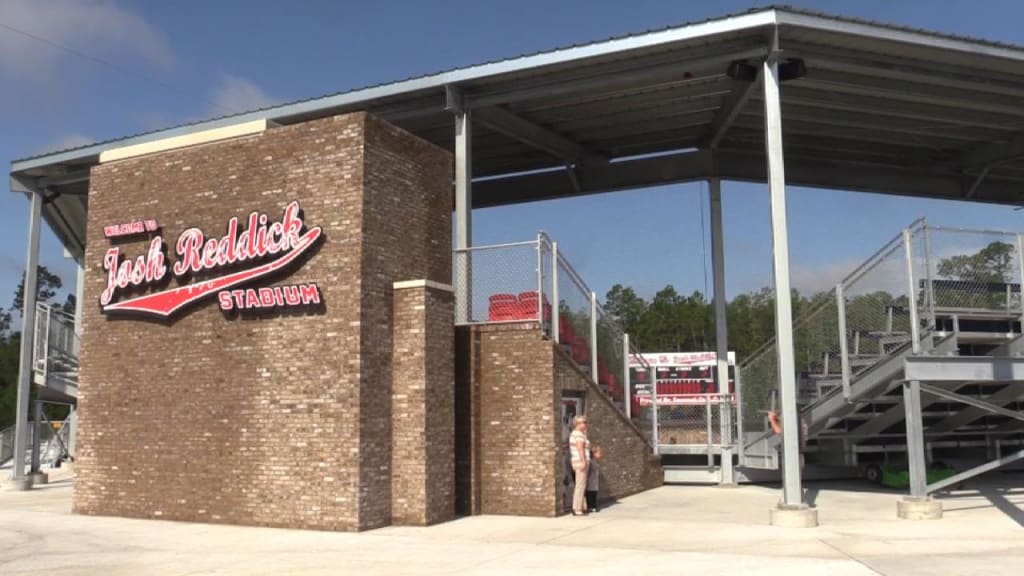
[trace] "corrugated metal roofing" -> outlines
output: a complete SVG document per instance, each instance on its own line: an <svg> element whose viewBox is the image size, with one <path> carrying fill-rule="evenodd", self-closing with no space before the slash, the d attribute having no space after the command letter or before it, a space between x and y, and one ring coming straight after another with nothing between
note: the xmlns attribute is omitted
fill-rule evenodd
<svg viewBox="0 0 1024 576"><path fill-rule="evenodd" d="M445 85L457 85L469 99L473 131L474 208L710 178L764 181L763 99L757 84L731 79L726 70L737 61L760 67L774 31L784 58L803 58L807 73L782 83L783 133L787 182L796 185L978 201L1024 204L1024 46L784 7L771 7L454 69L35 156L12 163L12 175L57 195L43 207L47 221L68 248L80 247L85 224L88 170L104 150L261 118L287 125L347 111L365 110L431 142L452 150L454 137L453 115L445 109Z"/></svg>
<svg viewBox="0 0 1024 576"><path fill-rule="evenodd" d="M906 32L994 47L1024 51L1024 46L909 26L897 25L874 20L843 16L783 5L773 5L711 18L699 20L610 37L592 42L578 43L550 50L540 50L506 58L487 61L466 67L444 69L436 72L414 76L393 82L381 83L294 101L286 103L174 126L156 130L143 132L84 145L57 150L30 156L13 161L12 165L100 145L106 145L169 131L253 114L259 112L269 112L291 106L393 85L415 80L420 80L487 65L513 62L538 56L555 54L582 47L595 46L619 40L638 38L657 33L748 15L778 11L833 20L839 22L859 24L901 32Z"/></svg>

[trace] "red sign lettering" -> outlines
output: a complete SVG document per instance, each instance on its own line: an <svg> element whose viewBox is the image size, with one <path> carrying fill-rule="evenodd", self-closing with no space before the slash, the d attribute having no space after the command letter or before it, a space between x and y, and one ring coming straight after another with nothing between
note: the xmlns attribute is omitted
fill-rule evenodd
<svg viewBox="0 0 1024 576"><path fill-rule="evenodd" d="M189 276L203 274L228 266L251 265L245 268L212 278L205 277L185 285L115 302L118 291L154 284L162 280L168 271L163 251L164 239L160 236L154 237L146 254L132 260L122 258L120 247L111 247L104 256L103 266L107 274L107 284L99 299L103 312L129 312L167 318L186 306L216 293L222 311L317 305L321 302L320 288L315 284L241 289L246 285L283 269L309 250L322 236L322 227L305 229L298 201L293 201L286 207L279 221L270 222L266 214L255 212L249 214L246 228L241 231L238 217L228 220L226 235L219 238L208 238L201 229L193 227L180 234L175 245L177 260L171 268L175 277L183 280ZM121 237L123 231L141 225L141 231L154 231L158 228L154 219L131 224L107 227Z"/></svg>

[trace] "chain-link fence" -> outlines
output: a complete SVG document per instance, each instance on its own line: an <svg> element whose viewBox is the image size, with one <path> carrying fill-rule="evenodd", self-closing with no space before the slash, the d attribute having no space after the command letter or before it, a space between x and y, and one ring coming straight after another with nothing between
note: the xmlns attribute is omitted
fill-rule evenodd
<svg viewBox="0 0 1024 576"><path fill-rule="evenodd" d="M456 323L462 324L534 321L541 318L541 328L546 335L554 337L557 327L557 342L583 371L590 374L602 392L608 395L619 410L625 413L633 400L627 391L628 367L624 333L616 318L604 312L593 293L554 242L541 232L534 241L475 247L454 251L453 281L456 297ZM639 414L630 414L641 430L650 430L650 420Z"/></svg>
<svg viewBox="0 0 1024 576"><path fill-rule="evenodd" d="M543 256L543 241L534 241L475 247L454 251L453 284L456 289L457 302L456 307L457 323L468 324L487 322L507 322L537 320L540 308L538 303L540 280L538 272ZM465 277L470 281L459 284Z"/></svg>
<svg viewBox="0 0 1024 576"><path fill-rule="evenodd" d="M610 396L615 403L624 409L625 402L624 377L626 370L626 359L624 355L624 339L623 332L617 322L599 307L597 307L597 317L598 383Z"/></svg>
<svg viewBox="0 0 1024 576"><path fill-rule="evenodd" d="M1014 233L929 227L920 219L884 246L829 293L814 297L793 324L794 353L799 402L808 403L842 386L844 362L851 382L874 366L911 346L915 328L919 338L926 340L931 330L952 330L968 321L981 330L1008 331L1022 313L1020 236ZM774 338L748 357L740 366L743 404L743 425L750 438L768 431L766 415L778 386L777 350ZM1002 323L997 329L984 323ZM916 314L917 327L912 324Z"/></svg>
<svg viewBox="0 0 1024 576"><path fill-rule="evenodd" d="M558 284L558 296L559 342L568 352L576 363L586 372L590 373L592 353L591 292L560 250L557 256L557 267L556 280Z"/></svg>
<svg viewBox="0 0 1024 576"><path fill-rule="evenodd" d="M807 404L841 386L843 375L843 338L846 345L846 359L851 378L863 372L909 341L909 304L905 242L902 234L892 240L842 281L836 289L813 297L793 325L794 359L796 374L798 403ZM778 387L777 343L772 339L749 357L740 367L743 404L742 416L745 433L757 436L769 431L766 416ZM916 222L911 231L921 230L920 223ZM841 322L845 323L845 334L841 329Z"/></svg>
<svg viewBox="0 0 1024 576"><path fill-rule="evenodd" d="M735 396L731 394L667 394L658 396L657 407L659 447L664 447L664 451L671 451L671 447L700 447L719 448L723 446L722 430L724 422L734 427L737 420ZM729 437L735 438L737 433L733 430Z"/></svg>
<svg viewBox="0 0 1024 576"><path fill-rule="evenodd" d="M986 313L997 316L1001 313L1019 313L1021 309L1019 242L1016 234L1001 232L932 227L926 230L925 241L929 256L925 261L931 281L932 301L936 310L945 315Z"/></svg>
<svg viewBox="0 0 1024 576"><path fill-rule="evenodd" d="M629 407L629 414L633 422L646 436L649 443L653 444L653 413L651 398L653 389L651 384L654 373L654 369L631 342L630 345L628 362L629 366L626 390Z"/></svg>

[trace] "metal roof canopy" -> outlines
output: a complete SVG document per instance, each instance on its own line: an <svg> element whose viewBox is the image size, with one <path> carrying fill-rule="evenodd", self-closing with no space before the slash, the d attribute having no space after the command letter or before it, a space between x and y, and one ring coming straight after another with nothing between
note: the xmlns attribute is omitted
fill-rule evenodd
<svg viewBox="0 0 1024 576"><path fill-rule="evenodd" d="M88 173L102 151L264 118L282 125L363 109L449 150L454 146L453 94L473 117L473 207L486 207L712 178L765 182L764 117L759 64L767 58L801 59L807 72L782 84L786 180L793 185L996 203L1024 202L1024 47L1009 45L781 7L774 7L692 24L464 68L15 161L10 169L15 190L39 190L47 197L44 218L69 249L80 252L84 238ZM728 73L738 63L749 63L754 77ZM776 35L779 52L769 50Z"/></svg>

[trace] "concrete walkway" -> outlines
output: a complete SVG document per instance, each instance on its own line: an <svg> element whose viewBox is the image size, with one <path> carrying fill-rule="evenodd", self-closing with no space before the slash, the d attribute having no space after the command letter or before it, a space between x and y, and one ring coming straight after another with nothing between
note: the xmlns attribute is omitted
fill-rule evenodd
<svg viewBox="0 0 1024 576"><path fill-rule="evenodd" d="M71 515L70 511L71 479L54 475L54 482L28 492L0 492L0 574L148 574L469 574L536 576L544 574L682 574L703 576L748 574L821 575L1020 575L1024 569L1024 474L993 476L945 499L946 519L911 523L895 518L897 494L867 491L868 485L813 484L808 492L820 509L821 527L814 529L781 529L768 526L768 510L778 497L777 489L761 486L733 488L669 486L632 497L590 517L545 519L488 516L467 518L430 528L393 527L360 534L299 531Z"/></svg>

